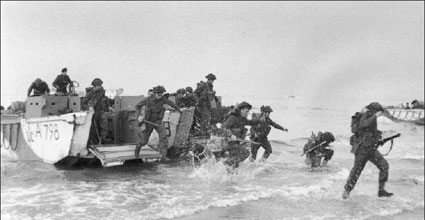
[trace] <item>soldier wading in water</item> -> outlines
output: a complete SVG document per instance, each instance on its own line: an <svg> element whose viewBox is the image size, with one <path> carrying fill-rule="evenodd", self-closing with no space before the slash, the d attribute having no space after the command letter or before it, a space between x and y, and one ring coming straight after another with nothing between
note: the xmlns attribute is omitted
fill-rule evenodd
<svg viewBox="0 0 425 220"><path fill-rule="evenodd" d="M246 125L257 125L260 121L253 121L247 119L248 114L252 107L248 102L243 102L238 105L236 109L232 111L227 119L223 125L224 131L226 135L230 139L227 146L223 149L223 153L226 158L225 163L230 166L234 168L238 167L240 162L244 161L250 155L249 151L245 148L245 144L241 144L239 140L244 140L247 132Z"/></svg>
<svg viewBox="0 0 425 220"><path fill-rule="evenodd" d="M380 141L382 132L377 129L377 118L383 114L384 110L380 104L376 102L373 102L364 108L361 113L357 112L352 118L351 128L354 134L351 138L350 143L352 146L352 152L355 156L354 166L351 171L347 181L345 185L345 189L342 196L344 200L348 198L350 193L354 187L365 166L368 161L372 162L380 170L379 177L379 184L378 197L389 197L394 194L387 192L384 188L386 181L387 183L388 177L389 165L387 161L377 149L379 140Z"/></svg>
<svg viewBox="0 0 425 220"><path fill-rule="evenodd" d="M253 162L256 158L259 147L263 147L265 151L261 159L264 160L268 158L272 152L272 148L270 143L267 137L271 130L271 126L277 129L287 132L289 130L271 120L270 115L273 111L270 106L261 106L261 114L259 118L259 124L255 126L252 126L250 130L251 134L250 140L261 144L252 144L251 149L251 156L250 161Z"/></svg>

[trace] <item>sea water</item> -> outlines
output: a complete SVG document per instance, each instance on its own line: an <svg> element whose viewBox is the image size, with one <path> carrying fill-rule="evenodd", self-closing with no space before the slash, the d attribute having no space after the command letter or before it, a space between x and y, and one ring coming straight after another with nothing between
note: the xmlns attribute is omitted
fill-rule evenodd
<svg viewBox="0 0 425 220"><path fill-rule="evenodd" d="M357 106L328 107L294 99L267 101L253 101L253 105L258 107L263 104L271 105L274 110L270 118L290 130L286 133L279 130L272 130L270 136L273 152L267 161L250 163L246 160L234 173L229 173L224 165L219 161L211 160L199 166L181 162L162 163L131 163L123 166L107 168L95 167L80 169L66 169L38 162L2 162L1 171L1 219L7 219L185 219L361 219L424 219L424 127L397 123L379 124L379 129L387 136L401 132L401 137L395 140L393 149L387 157L390 167L386 189L394 194L393 198L377 198L379 170L371 163L367 164L349 200L341 200L343 188L354 161L349 144L351 115L360 110ZM333 144L335 155L326 167L312 169L304 163L305 157L301 157L303 147L311 133L320 131L331 131L337 139ZM385 154L390 148L386 144L379 150ZM263 153L261 148L258 157Z"/></svg>

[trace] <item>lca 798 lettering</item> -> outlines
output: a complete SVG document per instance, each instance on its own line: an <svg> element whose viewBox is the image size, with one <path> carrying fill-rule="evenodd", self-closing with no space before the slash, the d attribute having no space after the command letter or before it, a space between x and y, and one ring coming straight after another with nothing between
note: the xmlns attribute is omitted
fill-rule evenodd
<svg viewBox="0 0 425 220"><path fill-rule="evenodd" d="M41 139L39 138L46 140L58 140L60 137L58 126L59 125L51 123L47 124L43 124L37 123L35 129L35 131L32 130L33 126L29 126L28 135L28 141L30 142L34 142L34 139Z"/></svg>

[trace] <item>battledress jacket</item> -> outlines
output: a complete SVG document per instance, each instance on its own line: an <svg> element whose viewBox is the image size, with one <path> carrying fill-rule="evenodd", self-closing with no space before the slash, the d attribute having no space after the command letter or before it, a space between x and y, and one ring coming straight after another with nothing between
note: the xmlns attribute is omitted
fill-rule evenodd
<svg viewBox="0 0 425 220"><path fill-rule="evenodd" d="M208 108L212 108L211 107L210 101L214 98L215 98L215 95L213 95L213 84L207 83L208 82L203 82L195 89L194 94L196 94L198 101L199 106Z"/></svg>
<svg viewBox="0 0 425 220"><path fill-rule="evenodd" d="M52 85L58 89L56 90L64 93L68 93L66 91L66 86L72 82L69 76L67 75L59 74L56 78L52 84L54 84Z"/></svg>
<svg viewBox="0 0 425 220"><path fill-rule="evenodd" d="M251 127L251 133L256 133L260 139L266 139L271 130L271 126L272 126L277 129L283 130L284 128L280 125L276 123L271 119L267 117L265 121L260 121L258 125L254 126Z"/></svg>
<svg viewBox="0 0 425 220"><path fill-rule="evenodd" d="M28 90L28 94L26 95L30 96L33 89L34 91L34 96L39 96L47 94L45 93L49 94L50 92L50 90L46 82L42 82L37 85L34 81L31 85Z"/></svg>
<svg viewBox="0 0 425 220"><path fill-rule="evenodd" d="M149 97L148 97L141 101L136 105L136 114L139 115L140 111L143 106L146 106L146 110L145 119L152 122L158 121L163 119L165 110L164 106L165 104L169 105L177 110L181 109L173 102L169 100L164 97L158 100L153 96Z"/></svg>
<svg viewBox="0 0 425 220"><path fill-rule="evenodd" d="M256 125L260 122L256 120L249 120L237 114L232 113L228 118L223 125L223 127L228 136L234 135L238 138L244 139L246 134L246 131L245 126L247 125L254 126L252 125Z"/></svg>
<svg viewBox="0 0 425 220"><path fill-rule="evenodd" d="M90 90L82 100L82 104L84 105L88 105L92 106L95 112L96 113L100 112L104 112L108 111L107 97L105 95L105 91L102 87L101 89L95 90L94 89Z"/></svg>
<svg viewBox="0 0 425 220"><path fill-rule="evenodd" d="M377 129L377 118L374 114L370 112L366 112L361 115L359 122L359 131L357 135L357 136L359 140L358 141L364 146L371 146L378 142L381 137L382 132Z"/></svg>

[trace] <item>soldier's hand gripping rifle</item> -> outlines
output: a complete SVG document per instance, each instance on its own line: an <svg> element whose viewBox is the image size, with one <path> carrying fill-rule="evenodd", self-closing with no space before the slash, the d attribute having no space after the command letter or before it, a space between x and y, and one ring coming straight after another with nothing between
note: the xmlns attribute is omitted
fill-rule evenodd
<svg viewBox="0 0 425 220"><path fill-rule="evenodd" d="M396 138L400 137L402 135L399 133L397 134L387 138L385 138L379 141L378 142L375 146L376 149L380 146L384 145L386 142L391 141L391 145L389 151L385 154L382 156L387 156L390 152L392 150L393 144L393 140Z"/></svg>
<svg viewBox="0 0 425 220"><path fill-rule="evenodd" d="M299 156L303 156L319 148L325 144L327 142L321 142L320 144L308 150Z"/></svg>
<svg viewBox="0 0 425 220"><path fill-rule="evenodd" d="M145 126L143 126L142 125L145 123L148 124L158 127L159 126L161 126L157 124L152 122L145 119L146 117L146 106L143 106L140 111L140 113L137 117L138 126L141 127L142 126L142 127L143 131L145 128Z"/></svg>

